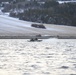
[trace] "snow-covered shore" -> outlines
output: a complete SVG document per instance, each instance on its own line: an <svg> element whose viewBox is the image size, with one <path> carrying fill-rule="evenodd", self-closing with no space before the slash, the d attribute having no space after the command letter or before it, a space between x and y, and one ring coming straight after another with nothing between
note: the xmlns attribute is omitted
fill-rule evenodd
<svg viewBox="0 0 76 75"><path fill-rule="evenodd" d="M36 24L35 23L26 21L19 20L14 18L3 15L0 15L0 39L3 35L3 37L6 36L10 36L8 37L12 36L10 37L15 36L25 36L36 35L40 34L43 35L58 36L61 38L68 38L68 37L73 39L76 38L76 27L68 26L59 25L47 24L42 24L47 28L45 29L31 27L32 24Z"/></svg>
<svg viewBox="0 0 76 75"><path fill-rule="evenodd" d="M57 39L53 38L53 39L44 40L41 42L28 42L28 38L27 40L23 39L13 39L15 40L11 39L1 39L0 42L0 75L76 75L76 40L74 39L68 39L70 40L66 39L65 40L63 39Z"/></svg>

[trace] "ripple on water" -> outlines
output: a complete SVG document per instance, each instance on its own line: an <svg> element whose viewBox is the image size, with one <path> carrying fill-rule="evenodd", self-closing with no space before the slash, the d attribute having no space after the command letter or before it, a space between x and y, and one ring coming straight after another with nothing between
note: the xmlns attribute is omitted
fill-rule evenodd
<svg viewBox="0 0 76 75"><path fill-rule="evenodd" d="M61 66L60 68L64 69L68 69L70 67L66 66Z"/></svg>
<svg viewBox="0 0 76 75"><path fill-rule="evenodd" d="M76 64L72 64L75 66L76 68Z"/></svg>
<svg viewBox="0 0 76 75"><path fill-rule="evenodd" d="M50 72L42 72L43 74L50 75Z"/></svg>
<svg viewBox="0 0 76 75"><path fill-rule="evenodd" d="M25 73L22 75L30 75L30 73Z"/></svg>
<svg viewBox="0 0 76 75"><path fill-rule="evenodd" d="M31 67L33 67L35 69L41 68L37 65L31 65Z"/></svg>
<svg viewBox="0 0 76 75"><path fill-rule="evenodd" d="M76 75L76 74L69 74L72 75Z"/></svg>

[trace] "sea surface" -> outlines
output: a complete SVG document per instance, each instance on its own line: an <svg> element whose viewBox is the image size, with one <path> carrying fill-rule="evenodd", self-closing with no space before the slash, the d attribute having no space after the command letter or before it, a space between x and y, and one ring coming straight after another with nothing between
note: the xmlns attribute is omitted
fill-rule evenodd
<svg viewBox="0 0 76 75"><path fill-rule="evenodd" d="M29 39L25 40L27 39L0 39L0 75L76 75L76 39L51 39L43 40L40 42L29 42Z"/></svg>

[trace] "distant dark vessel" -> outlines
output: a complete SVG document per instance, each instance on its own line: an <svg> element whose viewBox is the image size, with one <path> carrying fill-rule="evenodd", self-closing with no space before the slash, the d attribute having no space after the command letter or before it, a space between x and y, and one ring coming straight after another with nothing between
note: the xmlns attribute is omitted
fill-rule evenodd
<svg viewBox="0 0 76 75"><path fill-rule="evenodd" d="M40 28L45 29L47 28L42 24L32 24L31 26L36 28Z"/></svg>

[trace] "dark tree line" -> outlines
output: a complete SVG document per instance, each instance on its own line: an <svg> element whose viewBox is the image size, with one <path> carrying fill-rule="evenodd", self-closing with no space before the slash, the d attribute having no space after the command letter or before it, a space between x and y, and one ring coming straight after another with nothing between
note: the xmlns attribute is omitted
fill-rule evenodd
<svg viewBox="0 0 76 75"><path fill-rule="evenodd" d="M76 3L68 3L60 4L57 2L53 0L51 1L47 1L40 7L42 8L35 9L37 8L33 9L32 10L32 6L30 9L26 10L22 13L14 14L16 13L10 13L10 16L19 17L19 19L23 20L36 22L45 23L55 24L64 25L72 26L76 26Z"/></svg>

